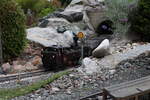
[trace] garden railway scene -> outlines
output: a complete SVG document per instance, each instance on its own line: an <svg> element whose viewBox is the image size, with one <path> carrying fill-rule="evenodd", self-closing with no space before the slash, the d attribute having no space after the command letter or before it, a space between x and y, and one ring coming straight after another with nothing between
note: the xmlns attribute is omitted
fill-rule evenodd
<svg viewBox="0 0 150 100"><path fill-rule="evenodd" d="M0 100L150 100L150 29L150 0L0 0Z"/></svg>

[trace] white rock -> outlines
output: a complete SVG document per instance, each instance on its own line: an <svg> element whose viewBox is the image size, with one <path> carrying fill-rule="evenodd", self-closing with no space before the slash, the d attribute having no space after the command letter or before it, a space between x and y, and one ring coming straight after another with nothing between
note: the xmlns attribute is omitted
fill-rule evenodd
<svg viewBox="0 0 150 100"><path fill-rule="evenodd" d="M74 75L73 74L69 74L70 77L74 77Z"/></svg>
<svg viewBox="0 0 150 100"><path fill-rule="evenodd" d="M111 75L115 73L117 71L115 70L109 70L109 71Z"/></svg>
<svg viewBox="0 0 150 100"><path fill-rule="evenodd" d="M104 2L106 0L98 0L98 2Z"/></svg>
<svg viewBox="0 0 150 100"><path fill-rule="evenodd" d="M82 12L84 8L84 6L82 5L73 5L75 6L70 6L66 7L63 13L70 12Z"/></svg>
<svg viewBox="0 0 150 100"><path fill-rule="evenodd" d="M70 94L72 93L71 90L72 89L67 89L67 94L71 95Z"/></svg>
<svg viewBox="0 0 150 100"><path fill-rule="evenodd" d="M55 92L61 91L60 90L60 89L56 87L52 87L52 91Z"/></svg>
<svg viewBox="0 0 150 100"><path fill-rule="evenodd" d="M109 48L110 44L108 39L104 39L106 40L103 40L99 46L92 52L92 56L99 58L103 57L110 54L110 49Z"/></svg>
<svg viewBox="0 0 150 100"><path fill-rule="evenodd" d="M84 58L82 64L84 71L85 69L86 74L92 74L93 72L97 72L97 70L99 67L96 63L96 61L89 58Z"/></svg>
<svg viewBox="0 0 150 100"><path fill-rule="evenodd" d="M64 32L64 38L66 43L70 45L73 43L73 35L71 31L68 31Z"/></svg>

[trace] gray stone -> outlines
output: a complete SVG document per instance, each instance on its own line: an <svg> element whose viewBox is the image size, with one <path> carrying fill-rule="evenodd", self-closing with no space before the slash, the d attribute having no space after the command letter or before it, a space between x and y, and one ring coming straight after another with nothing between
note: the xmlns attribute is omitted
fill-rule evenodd
<svg viewBox="0 0 150 100"><path fill-rule="evenodd" d="M149 70L150 70L150 66L147 66L146 69Z"/></svg>
<svg viewBox="0 0 150 100"><path fill-rule="evenodd" d="M2 69L4 73L8 73L12 71L12 66L8 63L6 63L2 65Z"/></svg>
<svg viewBox="0 0 150 100"><path fill-rule="evenodd" d="M50 21L49 22L47 25L47 27L54 27L52 28L56 29L56 27L64 25L62 26L70 26L71 23L66 20L67 19L61 18L50 18L46 20Z"/></svg>
<svg viewBox="0 0 150 100"><path fill-rule="evenodd" d="M70 22L76 22L81 21L83 17L83 13L81 12L77 12L70 11L66 12L62 12L56 17L61 17L66 19Z"/></svg>
<svg viewBox="0 0 150 100"><path fill-rule="evenodd" d="M47 27L47 26L49 22L48 20L44 20L40 23L39 24L38 26L42 28Z"/></svg>
<svg viewBox="0 0 150 100"><path fill-rule="evenodd" d="M64 33L66 30L65 26L60 26L57 28L57 32L60 33Z"/></svg>
<svg viewBox="0 0 150 100"><path fill-rule="evenodd" d="M109 46L109 41L110 40L106 39L104 40L103 40L99 46L92 52L92 56L99 58L106 56L110 54L109 48L110 44Z"/></svg>

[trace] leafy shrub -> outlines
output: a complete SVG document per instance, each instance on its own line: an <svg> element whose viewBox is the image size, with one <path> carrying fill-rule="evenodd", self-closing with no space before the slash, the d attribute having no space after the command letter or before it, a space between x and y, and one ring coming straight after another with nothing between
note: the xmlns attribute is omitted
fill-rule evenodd
<svg viewBox="0 0 150 100"><path fill-rule="evenodd" d="M19 6L17 5L15 1L11 0L0 0L0 23L2 31L2 37L3 55L5 60L7 60L14 57L18 56L23 50L25 46L26 41L25 24L25 17L23 12Z"/></svg>
<svg viewBox="0 0 150 100"><path fill-rule="evenodd" d="M131 12L129 16L129 20L131 23L131 28L130 26L131 31L140 35L141 35L141 39L144 41L150 41L150 29L149 31L150 27L150 0L140 0L138 4L138 7Z"/></svg>
<svg viewBox="0 0 150 100"><path fill-rule="evenodd" d="M128 32L129 26L130 28L130 23L128 23L128 16L129 12L133 9L129 6L132 5L136 5L136 4L138 0L106 0L106 5L108 8L108 10L106 12L106 16L107 16L109 20L113 21L114 25L114 26L116 29L114 33L117 35L123 35Z"/></svg>

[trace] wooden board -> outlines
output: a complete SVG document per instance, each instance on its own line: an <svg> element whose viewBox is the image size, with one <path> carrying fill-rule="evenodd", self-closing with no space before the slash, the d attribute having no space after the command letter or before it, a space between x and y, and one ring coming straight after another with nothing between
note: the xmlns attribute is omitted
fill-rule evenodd
<svg viewBox="0 0 150 100"><path fill-rule="evenodd" d="M145 77L135 80L123 83L116 85L115 85L108 87L104 88L105 92L106 91L112 96L116 98L122 98L132 96L136 94L139 94L146 91L150 91L150 76L146 76L148 77Z"/></svg>

